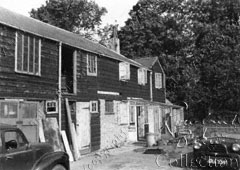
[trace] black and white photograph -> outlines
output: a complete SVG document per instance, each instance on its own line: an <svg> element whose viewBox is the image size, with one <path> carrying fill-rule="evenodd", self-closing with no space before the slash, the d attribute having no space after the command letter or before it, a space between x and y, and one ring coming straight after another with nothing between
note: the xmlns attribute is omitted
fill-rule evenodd
<svg viewBox="0 0 240 170"><path fill-rule="evenodd" d="M0 170L206 170L240 170L240 0L0 0Z"/></svg>

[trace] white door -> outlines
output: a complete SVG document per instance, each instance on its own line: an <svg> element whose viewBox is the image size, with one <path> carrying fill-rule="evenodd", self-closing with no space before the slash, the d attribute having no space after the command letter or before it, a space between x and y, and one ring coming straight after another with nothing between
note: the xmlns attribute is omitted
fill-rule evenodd
<svg viewBox="0 0 240 170"><path fill-rule="evenodd" d="M90 130L90 112L89 108L90 106L89 102L77 102L76 105L76 111L77 109L76 116L76 122L77 138L79 149L81 150L90 148Z"/></svg>

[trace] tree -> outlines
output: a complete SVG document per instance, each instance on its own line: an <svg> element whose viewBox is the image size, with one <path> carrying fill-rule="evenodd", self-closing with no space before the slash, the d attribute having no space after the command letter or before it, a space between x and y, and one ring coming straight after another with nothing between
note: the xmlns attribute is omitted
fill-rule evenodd
<svg viewBox="0 0 240 170"><path fill-rule="evenodd" d="M106 8L102 7L99 7L94 1L82 0L48 0L44 6L43 4L40 8L36 9L32 9L30 13L30 16L34 18L50 24L69 31L77 33L83 35L88 38L89 38L94 34L95 34L97 30L101 23L101 17L107 12Z"/></svg>
<svg viewBox="0 0 240 170"><path fill-rule="evenodd" d="M239 15L239 0L233 0L224 1L218 0L140 0L129 13L131 18L126 21L126 25L119 32L119 36L121 43L121 50L122 54L130 58L141 57L153 57L158 56L163 66L167 76L167 97L172 101L177 103L185 101L190 105L191 113L202 118L207 114L209 110L229 110L240 111L240 57L239 44L240 38Z"/></svg>

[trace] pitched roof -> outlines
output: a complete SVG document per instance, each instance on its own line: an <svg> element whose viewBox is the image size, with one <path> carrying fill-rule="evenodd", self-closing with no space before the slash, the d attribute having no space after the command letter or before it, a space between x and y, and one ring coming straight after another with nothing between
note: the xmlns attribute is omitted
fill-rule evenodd
<svg viewBox="0 0 240 170"><path fill-rule="evenodd" d="M79 35L51 25L32 18L21 15L11 11L2 7L0 7L0 24L6 25L26 32L31 33L38 36L53 40L59 42L61 41L64 44L94 53L120 61L127 62L133 65L138 67L142 67L142 65L134 61L103 46L97 43L95 43L82 37Z"/></svg>
<svg viewBox="0 0 240 170"><path fill-rule="evenodd" d="M154 62L158 61L158 57L148 57L144 58L139 58L134 60L139 63L148 68L152 68L152 66L156 63Z"/></svg>

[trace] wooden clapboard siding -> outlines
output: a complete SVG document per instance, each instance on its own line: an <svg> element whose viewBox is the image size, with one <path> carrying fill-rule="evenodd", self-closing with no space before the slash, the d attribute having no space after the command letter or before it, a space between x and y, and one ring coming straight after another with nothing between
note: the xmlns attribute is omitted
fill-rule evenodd
<svg viewBox="0 0 240 170"><path fill-rule="evenodd" d="M0 25L0 96L5 98L12 97L22 98L47 99L52 99L57 98L58 76L58 47L57 43L46 39L41 38L41 76L30 75L26 74L18 73L15 72L15 32L18 30L9 27Z"/></svg>
<svg viewBox="0 0 240 170"><path fill-rule="evenodd" d="M95 151L99 149L100 149L100 145L101 137L100 132L101 134L100 129L101 129L100 126L100 114L98 113L94 113L92 114L91 115L91 151Z"/></svg>
<svg viewBox="0 0 240 170"><path fill-rule="evenodd" d="M163 76L164 74L158 62L155 62L155 63L152 68L153 72L153 79L152 77L153 81L153 101L156 101L165 103L165 92L166 90L164 84L165 84L164 81L165 81ZM163 88L159 89L155 88L155 75L156 71L158 73L162 73L162 75L163 81L162 79L163 84Z"/></svg>
<svg viewBox="0 0 240 170"><path fill-rule="evenodd" d="M98 56L97 61L98 66L97 71L97 76L87 76L87 52L79 51L77 59L77 94L77 98L86 101L95 100L101 97L103 95L98 95L96 91L102 91L117 92L121 95L117 99L126 99L129 97L142 98L148 100L150 99L150 79L149 77L150 75L148 71L148 83L144 86L138 84L138 71L137 73L138 68L134 66L130 65L130 80L126 82L119 80L119 61L102 56Z"/></svg>

